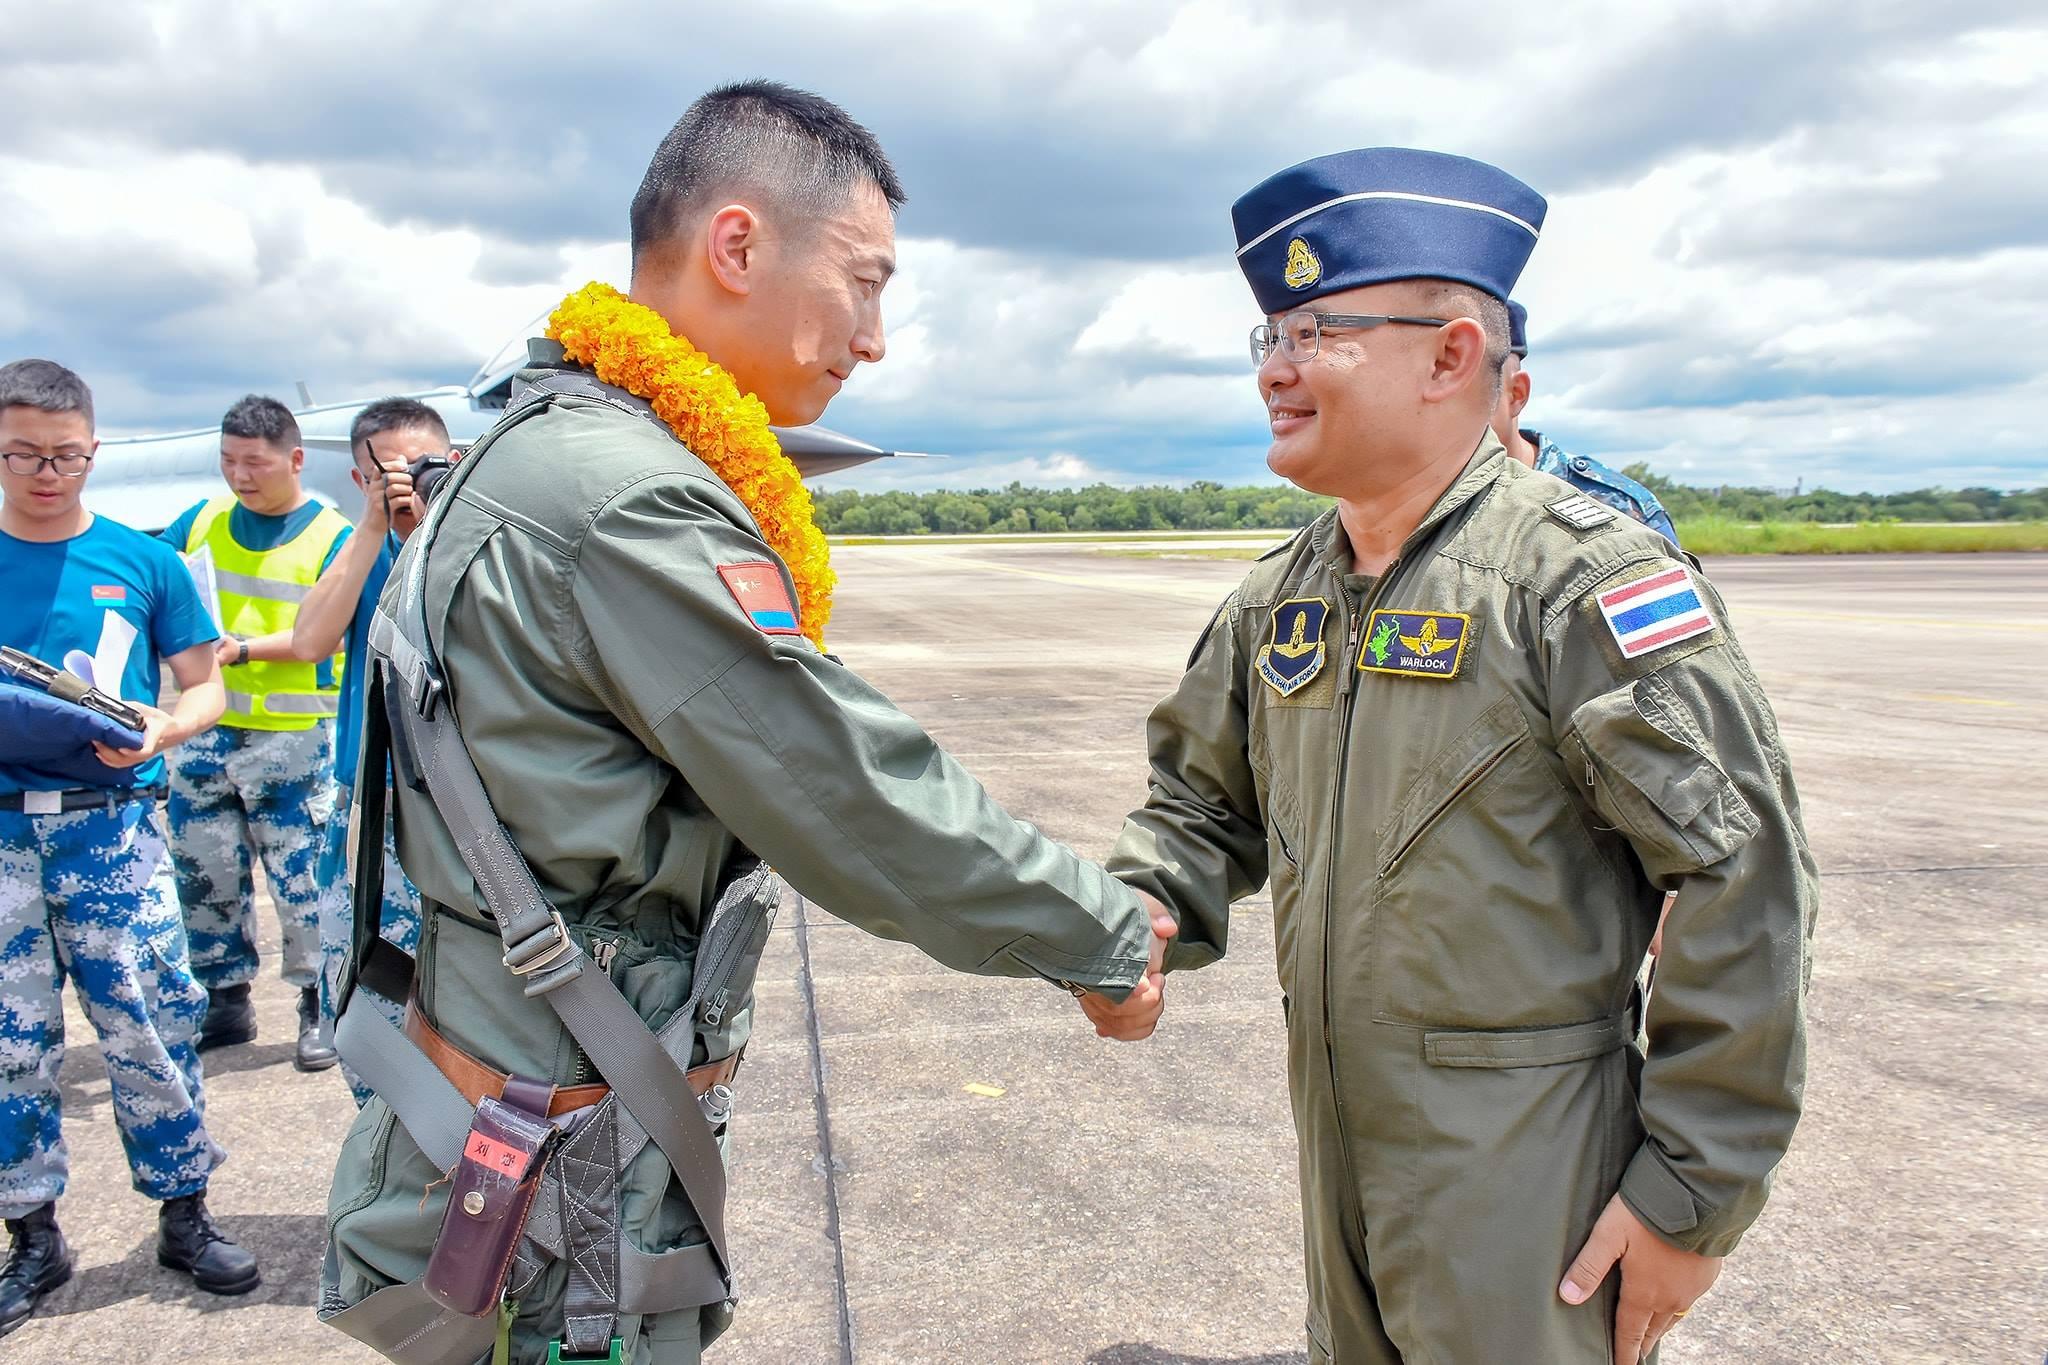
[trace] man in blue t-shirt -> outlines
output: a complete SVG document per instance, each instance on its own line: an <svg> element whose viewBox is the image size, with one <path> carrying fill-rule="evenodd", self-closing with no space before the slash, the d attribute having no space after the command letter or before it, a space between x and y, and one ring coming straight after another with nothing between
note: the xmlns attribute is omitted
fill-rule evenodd
<svg viewBox="0 0 2048 1365"><path fill-rule="evenodd" d="M345 644L340 710L336 720L335 807L320 861L319 927L323 961L320 999L323 1024L331 1037L339 979L353 938L353 879L348 861L348 814L354 795L363 726L370 622L403 540L416 527L423 509L414 494L408 467L421 457L449 455L450 443L444 420L433 409L414 399L394 397L367 404L353 420L350 436L354 481L366 497L352 537L299 610L292 643L300 659L323 659ZM387 817L383 840L382 936L409 953L416 951L420 924L420 896L398 864L392 828ZM366 1104L370 1091L344 1062L343 1072L359 1105ZM387 774L373 774L359 780L384 782Z"/></svg>
<svg viewBox="0 0 2048 1365"><path fill-rule="evenodd" d="M299 660L291 649L295 615L350 533L347 518L309 496L300 483L304 454L295 417L276 399L252 395L237 402L222 419L222 475L232 491L188 509L167 528L162 538L181 553L208 557L225 637L218 644L228 704L218 728L193 745L172 766L169 814L174 864L196 974L210 996L198 1043L201 1050L254 1040L257 1020L249 989L258 969L251 852L261 857L282 932L281 975L300 995L296 1067L311 1071L333 1066L337 1055L320 1035L318 1016L317 860L322 828L330 819L333 718L339 705L338 665L333 659Z"/></svg>
<svg viewBox="0 0 2048 1365"><path fill-rule="evenodd" d="M1513 459L1562 480L1594 500L1620 511L1665 536L1676 546L1678 538L1674 523L1654 493L1641 482L1590 457L1570 454L1543 433L1522 429L1517 425L1531 395L1531 379L1524 365L1527 355L1526 310L1518 301L1509 303L1510 349L1503 367L1502 384L1491 426Z"/></svg>
<svg viewBox="0 0 2048 1365"><path fill-rule="evenodd" d="M161 1202L158 1259L214 1293L243 1294L261 1282L255 1259L222 1234L204 1205L209 1173L225 1156L204 1127L201 1067L193 1037L206 997L192 973L157 807L164 783L163 753L210 729L224 708L224 692L215 655L216 628L179 557L153 539L85 509L80 499L96 449L90 392L76 374L46 359L0 365L0 642L73 671L136 707L146 719L140 748L93 747L111 777L131 772L135 783L83 784L0 762L0 1210L12 1239L0 1277L0 1336L26 1321L42 1297L70 1277L73 1263L54 1216L68 1176L57 1081L64 1050L62 984L68 974L103 1047L114 1110L137 1191ZM170 713L156 706L164 664L181 691Z"/></svg>

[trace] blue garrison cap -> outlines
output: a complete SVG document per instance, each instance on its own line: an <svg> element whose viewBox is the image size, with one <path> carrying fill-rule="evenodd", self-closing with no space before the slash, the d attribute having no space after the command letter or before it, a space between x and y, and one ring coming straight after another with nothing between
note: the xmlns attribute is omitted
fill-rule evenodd
<svg viewBox="0 0 2048 1365"><path fill-rule="evenodd" d="M1232 209L1240 265L1264 314L1279 314L1319 296L1377 283L1423 277L1454 279L1506 301L1534 247L1548 206L1540 194L1495 167L1465 158L1415 149L1373 148L1321 156L1273 175L1238 199Z"/></svg>
<svg viewBox="0 0 2048 1365"><path fill-rule="evenodd" d="M1526 335L1527 311L1523 305L1510 299L1507 303L1510 326L1510 351L1517 356L1526 358L1528 351Z"/></svg>

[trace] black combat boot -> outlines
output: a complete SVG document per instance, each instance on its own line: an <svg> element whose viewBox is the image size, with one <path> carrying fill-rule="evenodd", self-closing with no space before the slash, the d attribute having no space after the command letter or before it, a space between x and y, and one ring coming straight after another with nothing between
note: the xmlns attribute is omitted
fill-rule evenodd
<svg viewBox="0 0 2048 1365"><path fill-rule="evenodd" d="M298 1009L299 1030L294 1061L296 1069L305 1072L321 1071L334 1066L339 1060L337 1048L322 1037L317 987L309 986L302 989Z"/></svg>
<svg viewBox="0 0 2048 1365"><path fill-rule="evenodd" d="M72 1278L73 1261L54 1216L54 1202L36 1208L20 1219L4 1220L12 1241L10 1253L0 1271L0 1337L12 1332L32 1315L40 1299Z"/></svg>
<svg viewBox="0 0 2048 1365"><path fill-rule="evenodd" d="M251 1042L257 1037L256 1012L250 997L251 988L249 982L208 991L208 1005L197 1035L195 1046L198 1051Z"/></svg>
<svg viewBox="0 0 2048 1365"><path fill-rule="evenodd" d="M254 1257L221 1232L206 1207L203 1192L164 1201L160 1212L157 1257L160 1265L190 1274L200 1289L219 1295L240 1295L259 1287L262 1279Z"/></svg>

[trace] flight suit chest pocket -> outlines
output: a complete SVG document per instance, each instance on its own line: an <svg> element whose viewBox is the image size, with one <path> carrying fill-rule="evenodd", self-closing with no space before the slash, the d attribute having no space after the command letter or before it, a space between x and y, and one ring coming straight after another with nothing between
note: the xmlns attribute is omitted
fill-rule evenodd
<svg viewBox="0 0 2048 1365"><path fill-rule="evenodd" d="M1369 971L1375 1019L1412 1026L1477 1029L1538 1029L1611 1014L1625 929L1611 870L1594 848L1562 777L1533 735L1516 699L1503 696L1423 766L1379 831L1370 925Z"/></svg>
<svg viewBox="0 0 2048 1365"><path fill-rule="evenodd" d="M1523 744L1530 737L1519 707L1512 698L1503 697L1483 712L1474 724L1444 749L1414 782L1384 826L1377 841L1379 851L1378 872L1383 879L1394 875L1403 861L1430 834L1434 826L1485 781L1511 750Z"/></svg>

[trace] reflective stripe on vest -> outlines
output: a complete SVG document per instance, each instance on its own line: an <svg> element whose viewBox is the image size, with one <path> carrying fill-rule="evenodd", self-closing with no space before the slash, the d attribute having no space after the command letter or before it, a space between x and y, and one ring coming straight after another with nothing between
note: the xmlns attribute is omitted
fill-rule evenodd
<svg viewBox="0 0 2048 1365"><path fill-rule="evenodd" d="M228 688L226 694L227 713L254 715L260 700L271 714L311 716L317 718L337 716L339 709L339 694L326 692L302 693L273 692L262 698Z"/></svg>
<svg viewBox="0 0 2048 1365"><path fill-rule="evenodd" d="M340 514L324 506L301 533L269 551L248 550L232 537L230 515L238 502L232 495L211 500L200 511L187 538L187 554L205 546L214 565L222 626L228 633L246 638L291 631L301 605L317 581L331 546L348 524ZM221 725L262 730L303 730L338 714L342 657L311 664L290 660L224 666L228 703Z"/></svg>

